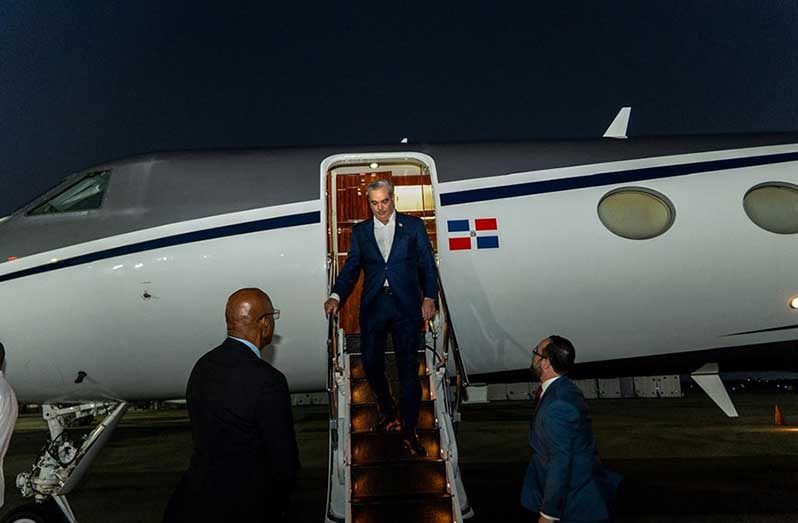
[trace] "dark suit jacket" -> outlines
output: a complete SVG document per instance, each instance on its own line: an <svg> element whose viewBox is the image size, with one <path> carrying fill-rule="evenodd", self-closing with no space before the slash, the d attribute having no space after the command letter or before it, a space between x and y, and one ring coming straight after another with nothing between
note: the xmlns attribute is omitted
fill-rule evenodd
<svg viewBox="0 0 798 523"><path fill-rule="evenodd" d="M614 494L620 480L619 476L604 469L598 460L590 416L582 393L568 377L562 376L550 385L542 396L535 416L531 424L530 443L533 452L527 471L522 490L521 501L525 508L536 513L542 512L549 516L560 518L563 522L578 521L598 521L611 519Z"/></svg>
<svg viewBox="0 0 798 523"><path fill-rule="evenodd" d="M347 260L336 281L333 291L341 297L342 303L348 297L358 279L361 267L364 271L364 285L360 308L361 319L368 317L369 304L378 296L386 277L401 308L403 314L408 317L421 316L421 304L424 297L436 299L438 286L435 264L428 236L421 219L403 214L397 213L394 239L387 263L383 258L375 237L373 219L366 220L354 226Z"/></svg>
<svg viewBox="0 0 798 523"><path fill-rule="evenodd" d="M186 395L193 433L193 453L190 465L167 508L164 521L225 521L217 518L235 518L252 522L278 521L280 513L286 509L299 466L298 454L287 383L282 373L255 355L249 347L229 337L223 344L202 356L191 371Z"/></svg>

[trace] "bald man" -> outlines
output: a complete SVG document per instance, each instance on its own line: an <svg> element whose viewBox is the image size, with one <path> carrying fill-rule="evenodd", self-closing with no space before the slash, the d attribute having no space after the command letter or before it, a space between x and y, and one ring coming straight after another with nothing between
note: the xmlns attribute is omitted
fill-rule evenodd
<svg viewBox="0 0 798 523"><path fill-rule="evenodd" d="M275 310L267 294L258 289L242 289L229 296L225 313L228 337L220 346L207 353L195 364L189 379L186 394L193 435L193 453L189 468L175 491L166 510L164 521L169 523L226 520L260 522L283 521L299 466L298 454L287 383L283 374L261 358L261 350L271 342L279 310Z"/></svg>

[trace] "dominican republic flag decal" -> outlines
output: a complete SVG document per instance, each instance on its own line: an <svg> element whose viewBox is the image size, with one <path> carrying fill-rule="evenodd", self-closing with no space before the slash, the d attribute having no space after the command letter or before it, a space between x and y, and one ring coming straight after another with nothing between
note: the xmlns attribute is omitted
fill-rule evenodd
<svg viewBox="0 0 798 523"><path fill-rule="evenodd" d="M497 218L477 218L475 219L449 220L447 222L449 246L450 251L478 249L488 249L499 248L499 242Z"/></svg>

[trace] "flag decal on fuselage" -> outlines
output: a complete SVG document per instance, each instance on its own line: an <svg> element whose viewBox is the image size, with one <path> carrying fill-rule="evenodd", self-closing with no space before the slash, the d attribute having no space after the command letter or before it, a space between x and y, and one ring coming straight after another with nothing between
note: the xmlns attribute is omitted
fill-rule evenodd
<svg viewBox="0 0 798 523"><path fill-rule="evenodd" d="M449 245L449 251L481 249L499 248L499 242L497 218L476 218L474 219L469 219L447 220L447 225Z"/></svg>

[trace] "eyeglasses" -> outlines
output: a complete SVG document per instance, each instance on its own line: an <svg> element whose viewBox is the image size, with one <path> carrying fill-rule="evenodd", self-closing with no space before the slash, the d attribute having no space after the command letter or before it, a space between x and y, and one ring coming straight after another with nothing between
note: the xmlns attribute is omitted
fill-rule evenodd
<svg viewBox="0 0 798 523"><path fill-rule="evenodd" d="M542 354L535 349L532 350L532 351L535 356L536 354L539 358L544 359L548 359L548 357Z"/></svg>
<svg viewBox="0 0 798 523"><path fill-rule="evenodd" d="M273 312L269 313L266 313L265 316L269 316L270 315L272 316L274 320L278 320L280 317L280 310L278 309L273 309Z"/></svg>

